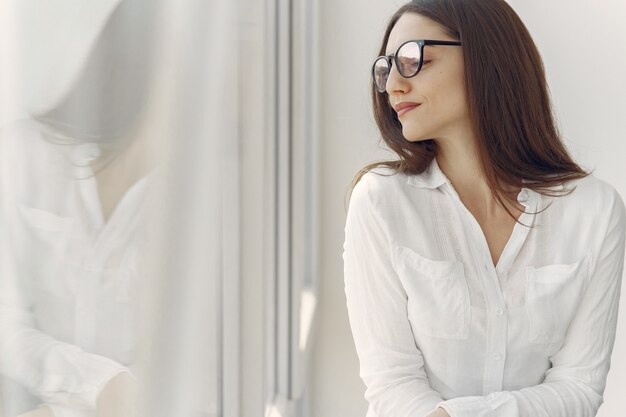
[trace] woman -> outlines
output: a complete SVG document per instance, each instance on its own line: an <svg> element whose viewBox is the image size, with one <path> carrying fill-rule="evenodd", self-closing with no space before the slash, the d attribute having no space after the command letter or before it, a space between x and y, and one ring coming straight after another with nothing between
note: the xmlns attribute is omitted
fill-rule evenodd
<svg viewBox="0 0 626 417"><path fill-rule="evenodd" d="M375 118L386 143L399 158L366 166L355 179L346 221L343 258L348 313L369 405L367 417L592 417L601 405L614 342L625 249L626 212L623 200L612 186L580 168L567 153L555 126L541 58L528 32L514 11L503 0L415 0L401 7L391 19L372 69L372 94Z"/></svg>

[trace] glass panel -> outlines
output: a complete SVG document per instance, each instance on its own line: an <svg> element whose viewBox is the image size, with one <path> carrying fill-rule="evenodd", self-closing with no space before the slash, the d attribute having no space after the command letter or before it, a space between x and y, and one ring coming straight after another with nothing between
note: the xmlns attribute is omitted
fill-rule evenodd
<svg viewBox="0 0 626 417"><path fill-rule="evenodd" d="M239 119L237 113L239 92L237 47L222 39L238 39L238 3L230 0L176 2L172 0L104 0L100 2L7 0L0 6L1 25L2 89L2 125L0 131L0 336L0 415L11 417L31 412L42 404L59 415L86 416L123 416L133 406L148 416L239 416L236 386L239 373L236 328L238 324L238 240L227 233L238 230Z"/></svg>

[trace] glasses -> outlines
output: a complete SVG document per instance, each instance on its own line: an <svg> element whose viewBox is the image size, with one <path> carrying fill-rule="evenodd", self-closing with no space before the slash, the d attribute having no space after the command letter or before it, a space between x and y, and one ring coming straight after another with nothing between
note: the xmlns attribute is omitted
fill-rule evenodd
<svg viewBox="0 0 626 417"><path fill-rule="evenodd" d="M386 85L389 74L391 70L392 62L395 63L399 73L405 78L410 78L416 75L422 67L423 61L422 59L425 45L461 46L462 42L420 39L418 40L409 40L400 45L395 53L387 56L381 56L376 59L372 67L373 82L377 90L382 93L386 91Z"/></svg>

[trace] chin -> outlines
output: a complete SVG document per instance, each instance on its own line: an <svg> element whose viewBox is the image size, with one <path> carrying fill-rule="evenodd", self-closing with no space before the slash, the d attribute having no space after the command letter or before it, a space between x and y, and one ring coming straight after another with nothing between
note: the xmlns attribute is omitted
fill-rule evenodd
<svg viewBox="0 0 626 417"><path fill-rule="evenodd" d="M424 133L429 133L421 129L419 124L411 123L413 121L406 120L404 125L402 127L402 133L405 139L412 142L423 140L428 137Z"/></svg>
<svg viewBox="0 0 626 417"><path fill-rule="evenodd" d="M407 132L403 131L403 135L404 137L407 141L416 142L427 140L431 137L429 137L421 134L418 134L414 132Z"/></svg>

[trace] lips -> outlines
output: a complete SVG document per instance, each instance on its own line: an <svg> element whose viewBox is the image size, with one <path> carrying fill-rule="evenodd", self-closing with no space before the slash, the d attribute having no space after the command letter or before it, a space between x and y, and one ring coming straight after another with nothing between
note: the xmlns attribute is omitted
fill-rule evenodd
<svg viewBox="0 0 626 417"><path fill-rule="evenodd" d="M398 117L408 112L409 111L414 109L421 105L421 103L407 102L403 102L396 105L395 108Z"/></svg>

